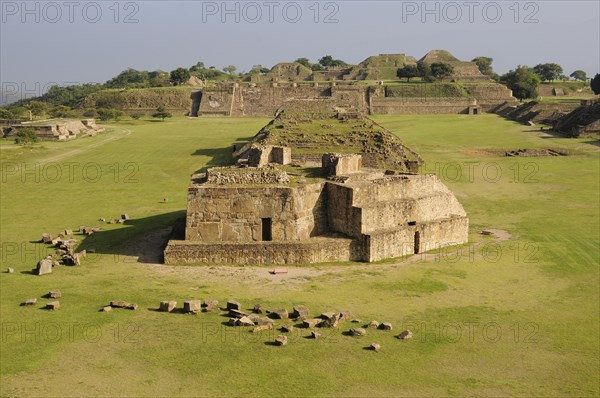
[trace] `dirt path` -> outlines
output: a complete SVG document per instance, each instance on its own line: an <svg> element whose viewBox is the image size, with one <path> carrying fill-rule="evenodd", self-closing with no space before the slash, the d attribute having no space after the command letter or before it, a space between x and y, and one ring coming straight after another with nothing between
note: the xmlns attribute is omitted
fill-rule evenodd
<svg viewBox="0 0 600 398"><path fill-rule="evenodd" d="M69 157L83 153L113 141L118 140L127 136L133 132L130 130L126 129L119 132L111 133L104 139L90 144L83 147L60 153L40 161L39 163L42 164L55 163L63 160Z"/></svg>
<svg viewBox="0 0 600 398"><path fill-rule="evenodd" d="M157 230L135 239L124 246L124 254L136 258L138 262L153 266L152 270L158 274L181 277L185 279L196 279L206 281L220 281L233 278L241 283L256 283L276 285L281 284L296 284L300 285L307 282L310 278L327 275L336 275L343 272L370 271L389 271L418 262L436 261L440 253L426 253L408 256L393 263L379 263L373 264L363 263L344 265L266 266L206 265L187 265L170 266L162 264L163 250L171 234L171 227ZM444 254L450 257L456 254L467 252L476 252L472 260L477 260L483 258L481 253L475 251L486 243L484 242L475 242L465 249L465 247L447 248ZM498 243L511 238L511 234L507 231L496 229L487 229ZM275 274L269 273L274 267L287 269L287 273Z"/></svg>

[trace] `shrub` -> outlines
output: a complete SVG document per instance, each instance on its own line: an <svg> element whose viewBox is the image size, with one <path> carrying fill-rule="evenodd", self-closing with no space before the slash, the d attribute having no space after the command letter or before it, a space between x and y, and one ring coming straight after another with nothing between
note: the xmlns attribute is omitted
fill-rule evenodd
<svg viewBox="0 0 600 398"><path fill-rule="evenodd" d="M18 144L22 145L26 145L34 143L38 141L38 138L34 130L29 128L24 129L20 130L16 133L15 143Z"/></svg>

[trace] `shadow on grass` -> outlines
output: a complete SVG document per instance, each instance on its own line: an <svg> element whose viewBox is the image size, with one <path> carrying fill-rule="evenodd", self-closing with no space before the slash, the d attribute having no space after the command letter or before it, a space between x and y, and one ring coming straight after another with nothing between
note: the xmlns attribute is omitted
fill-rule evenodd
<svg viewBox="0 0 600 398"><path fill-rule="evenodd" d="M114 262L163 263L163 250L173 234L173 228L181 218L185 218L185 210L182 210L143 218L127 220L122 227L111 229L103 229L109 226L101 221L90 227L104 228L88 236L78 233L75 237L82 240L76 251L86 250L88 254L83 263L94 260L94 254L114 255ZM132 259L126 260L126 258L134 258L138 260Z"/></svg>
<svg viewBox="0 0 600 398"><path fill-rule="evenodd" d="M594 139L596 140L586 141L584 143L596 146L599 146L600 148L600 139Z"/></svg>
<svg viewBox="0 0 600 398"><path fill-rule="evenodd" d="M252 137L243 137L237 139L229 146L218 148L206 148L198 149L191 154L193 156L204 156L209 157L209 159L204 166L196 171L196 173L201 173L206 172L207 169L213 167L220 167L232 165L234 164L232 154L246 144Z"/></svg>
<svg viewBox="0 0 600 398"><path fill-rule="evenodd" d="M272 341L271 341L264 342L264 345L271 346L281 347L281 345L276 342Z"/></svg>
<svg viewBox="0 0 600 398"><path fill-rule="evenodd" d="M208 168L215 167L221 167L231 165L233 165L232 150L233 146L229 147L221 148L212 148L198 149L192 153L192 156L205 156L210 158L205 164L202 168L198 169L195 173L201 173L206 172Z"/></svg>
<svg viewBox="0 0 600 398"><path fill-rule="evenodd" d="M35 271L31 270L27 270L25 271L20 271L21 274L32 275L38 275Z"/></svg>

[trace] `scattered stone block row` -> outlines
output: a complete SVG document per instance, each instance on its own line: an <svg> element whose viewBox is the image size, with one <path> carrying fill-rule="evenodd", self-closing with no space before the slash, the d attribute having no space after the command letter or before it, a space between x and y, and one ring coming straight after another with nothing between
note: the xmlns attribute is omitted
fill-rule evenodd
<svg viewBox="0 0 600 398"><path fill-rule="evenodd" d="M31 306L36 304L37 303L37 299L35 298L29 298L28 300L27 298L23 304L26 306Z"/></svg>
<svg viewBox="0 0 600 398"><path fill-rule="evenodd" d="M229 327L230 326L255 326L255 324L249 317L245 316L244 316L240 318L230 318L228 322Z"/></svg>
<svg viewBox="0 0 600 398"><path fill-rule="evenodd" d="M370 322L367 326L367 328L373 329L377 329L379 326L379 322L373 320L373 321Z"/></svg>
<svg viewBox="0 0 600 398"><path fill-rule="evenodd" d="M278 335L275 340L275 343L280 346L282 346L287 345L288 341L288 340L287 336L283 335Z"/></svg>
<svg viewBox="0 0 600 398"><path fill-rule="evenodd" d="M164 312L172 312L176 307L177 306L177 302L175 301L162 301L160 302L159 311Z"/></svg>
<svg viewBox="0 0 600 398"><path fill-rule="evenodd" d="M138 305L133 303L131 303L124 301L111 301L110 303L110 307L115 308L123 308L131 310L136 310L138 307Z"/></svg>
<svg viewBox="0 0 600 398"><path fill-rule="evenodd" d="M219 304L218 300L205 300L202 305L202 311L207 312L213 312L218 309L218 304Z"/></svg>
<svg viewBox="0 0 600 398"><path fill-rule="evenodd" d="M51 273L53 265L51 256L48 256L38 262L36 268L32 271L37 275L43 275Z"/></svg>
<svg viewBox="0 0 600 398"><path fill-rule="evenodd" d="M253 333L261 332L266 331L273 330L274 328L274 326L271 322L270 324L266 324L255 326L252 330Z"/></svg>
<svg viewBox="0 0 600 398"><path fill-rule="evenodd" d="M294 329L294 326L290 324L282 326L280 330L284 333L292 333Z"/></svg>
<svg viewBox="0 0 600 398"><path fill-rule="evenodd" d="M287 310L285 309L278 309L270 311L269 312L269 313L273 318L278 319L287 319L289 318L289 314Z"/></svg>
<svg viewBox="0 0 600 398"><path fill-rule="evenodd" d="M350 335L355 336L362 336L366 335L367 331L363 328L351 328L349 331Z"/></svg>
<svg viewBox="0 0 600 398"><path fill-rule="evenodd" d="M293 307L293 311L291 315L289 316L292 318L298 319L299 318L304 319L308 317L309 316L309 312L308 308L302 305L297 305Z"/></svg>
<svg viewBox="0 0 600 398"><path fill-rule="evenodd" d="M321 323L321 319L320 319L314 318L316 319L308 319L303 321L303 327L312 329L313 328L314 328Z"/></svg>
<svg viewBox="0 0 600 398"><path fill-rule="evenodd" d="M185 301L184 304L183 309L184 313L188 313L197 314L201 311L202 302L199 300L188 300L190 301Z"/></svg>

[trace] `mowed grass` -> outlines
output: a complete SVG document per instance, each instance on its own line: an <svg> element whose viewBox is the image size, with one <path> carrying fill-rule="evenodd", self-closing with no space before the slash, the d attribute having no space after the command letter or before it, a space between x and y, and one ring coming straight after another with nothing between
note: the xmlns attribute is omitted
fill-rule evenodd
<svg viewBox="0 0 600 398"><path fill-rule="evenodd" d="M599 396L599 343L599 148L589 139L548 138L533 129L491 115L381 116L374 118L394 132L427 161L422 172L435 172L456 194L470 216L470 245L439 251L434 255L366 265L332 265L310 266L314 273L304 274L292 266L289 273L303 275L276 284L263 273L242 268L170 267L136 263L126 242L170 224L184 214L189 176L205 166L228 161L233 143L244 142L266 123L266 119L178 118L164 122L116 123L106 135L64 143L43 143L44 148L2 150L1 236L2 242L2 268L15 267L15 274L0 273L0 313L2 320L0 383L2 396L138 396L159 395L196 396ZM218 313L193 316L152 312L160 300L186 300L196 298L237 299L250 309L255 302L274 309L304 303L315 315L323 311L347 309L363 321L393 322L394 332L370 330L362 339L342 335L351 324L344 324L340 330L325 331L323 340L305 339L308 331L298 329L284 348L268 345L279 331L256 334L222 325L227 319ZM95 248L98 253L87 258L81 267L62 267L40 278L27 273L47 250L35 241L44 233L81 225L102 226L104 231L84 239L82 247ZM484 149L551 148L567 150L573 156L534 158L492 157ZM46 300L40 297L52 288L62 289L61 309L50 313L39 309ZM101 313L97 310L114 298L139 303L139 310ZM505 229L513 236L504 242L477 234L483 228ZM118 217L123 211L131 215L131 224L107 225L97 219ZM392 337L407 327L414 332L413 340L401 341ZM101 167L102 177L81 173L87 163ZM20 301L37 296L39 305L33 308L19 307ZM383 345L379 354L362 349L374 341ZM61 166L63 176L55 179L46 165ZM70 165L76 169L73 178L64 175ZM87 165L87 174L97 166Z"/></svg>

